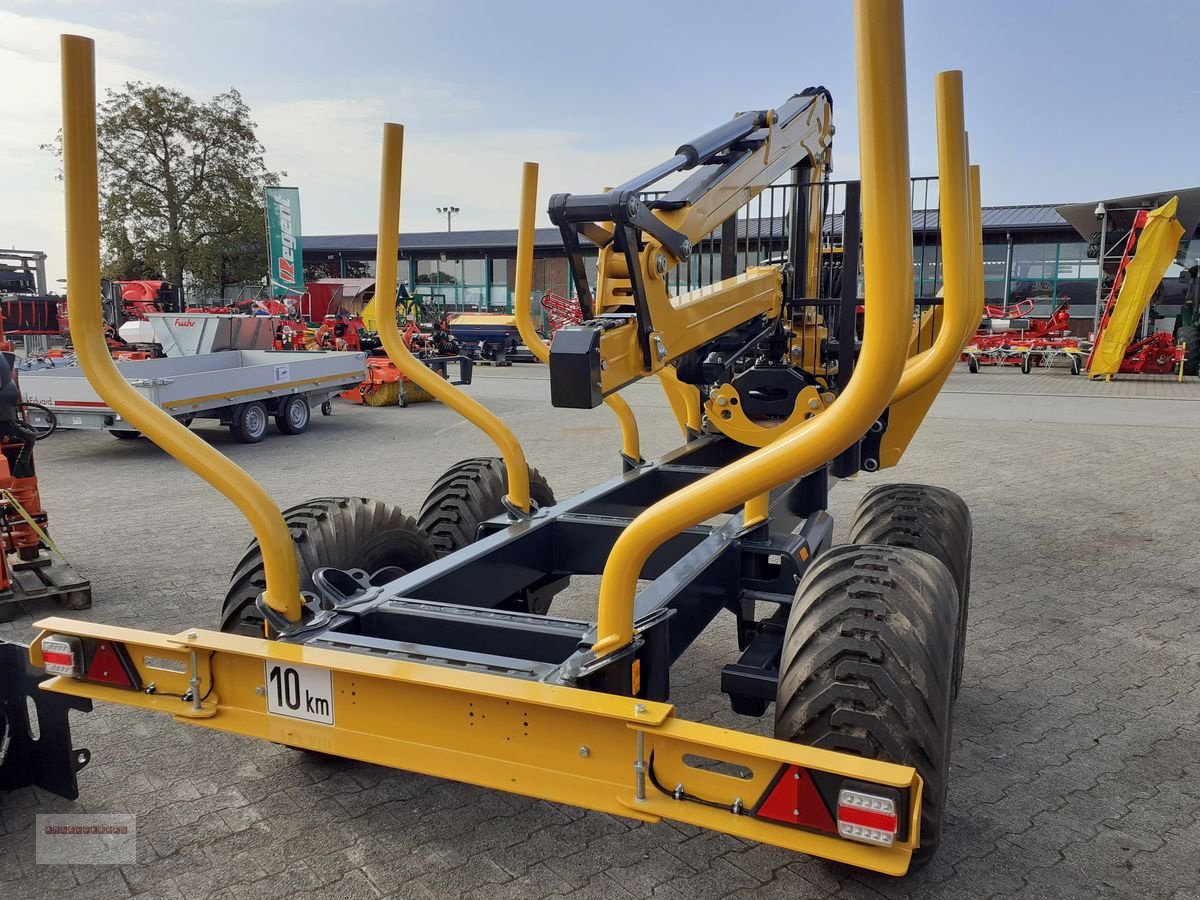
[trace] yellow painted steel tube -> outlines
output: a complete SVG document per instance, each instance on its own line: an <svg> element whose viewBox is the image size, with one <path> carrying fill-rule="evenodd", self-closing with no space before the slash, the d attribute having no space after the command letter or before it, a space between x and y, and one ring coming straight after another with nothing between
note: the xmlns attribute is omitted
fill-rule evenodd
<svg viewBox="0 0 1200 900"><path fill-rule="evenodd" d="M974 301L967 321L964 325L962 346L966 345L978 328L983 314L985 299L985 291L983 257L982 215L981 198L981 174L979 165L970 165L969 170L969 177L971 196L971 232L974 249L974 266L972 279L974 288Z"/></svg>
<svg viewBox="0 0 1200 900"><path fill-rule="evenodd" d="M970 229L971 221L967 145L964 123L962 77L961 71L940 72L935 79L939 184L939 218L943 255L943 311L942 322L933 346L908 361L893 402L900 401L925 387L944 374L957 360L962 349L965 328L978 325L978 316L971 322L971 313L975 303L974 266L974 242Z"/></svg>
<svg viewBox="0 0 1200 900"><path fill-rule="evenodd" d="M63 171L66 206L67 269L70 294L72 335L79 364L94 389L115 412L232 501L251 524L263 555L266 585L265 601L292 622L300 621L300 587L294 547L287 525L272 498L255 479L136 391L120 374L109 353L103 335L100 298L99 229L94 44L90 38L62 34Z"/></svg>
<svg viewBox="0 0 1200 900"><path fill-rule="evenodd" d="M638 463L642 462L640 450L640 437L636 417L631 407L626 400L615 393L605 398L604 402L616 416L620 425L622 441L621 454L631 463Z"/></svg>
<svg viewBox="0 0 1200 900"><path fill-rule="evenodd" d="M523 341L533 354L544 363L549 363L550 349L537 332L532 319L532 273L534 254L538 164L526 161L523 165L514 282L514 311L518 329Z"/></svg>
<svg viewBox="0 0 1200 900"><path fill-rule="evenodd" d="M550 349L537 332L532 319L532 271L534 252L538 167L538 163L524 162L523 168L514 290L515 296L514 309L517 325L523 341L533 354L544 363L549 364ZM618 418L622 437L622 455L634 462L641 461L638 425L632 409L624 399L615 394L608 397L604 401Z"/></svg>
<svg viewBox="0 0 1200 900"><path fill-rule="evenodd" d="M907 354L913 310L912 251L909 157L902 0L855 0L864 236L864 266L866 297L863 343L859 363L846 390L826 412L804 423L779 440L673 494L644 511L624 531L612 549L601 582L598 615L598 639L592 648L597 655L607 655L632 640L634 596L639 575L650 554L673 535L788 481L823 466L863 436L887 406L899 382Z"/></svg>
<svg viewBox="0 0 1200 900"><path fill-rule="evenodd" d="M388 356L406 377L482 430L499 448L506 467L508 482L508 501L515 509L530 512L528 464L517 437L495 414L430 369L414 356L405 345L396 321L396 306L400 200L402 179L403 125L388 122L384 127L383 139L375 301L377 305L378 333Z"/></svg>

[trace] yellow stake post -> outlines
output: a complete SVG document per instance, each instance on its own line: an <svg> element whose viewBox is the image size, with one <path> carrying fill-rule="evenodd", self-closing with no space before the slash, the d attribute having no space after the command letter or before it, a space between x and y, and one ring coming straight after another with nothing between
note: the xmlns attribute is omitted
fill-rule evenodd
<svg viewBox="0 0 1200 900"><path fill-rule="evenodd" d="M514 309L517 325L523 341L533 354L544 363L549 364L550 349L537 332L532 319L532 272L534 253L538 168L538 163L524 162L523 167L514 289L515 296ZM638 425L632 409L625 400L615 393L605 398L605 402L618 418L622 436L622 455L632 463L641 462Z"/></svg>
<svg viewBox="0 0 1200 900"><path fill-rule="evenodd" d="M939 378L957 361L966 340L978 324L979 316L970 317L975 305L974 265L975 243L970 231L971 204L963 105L962 73L958 71L939 72L935 79L935 90L938 146L939 218L943 252L943 309L942 322L933 346L909 360L896 391L893 403L905 399Z"/></svg>
<svg viewBox="0 0 1200 900"><path fill-rule="evenodd" d="M864 236L864 273L867 297L861 359L846 390L826 412L797 426L788 435L651 506L627 526L612 549L601 580L598 615L598 638L592 650L602 657L632 640L634 597L641 569L657 547L683 530L827 463L864 435L886 407L899 382L909 343L913 304L910 180L902 0L855 0Z"/></svg>
<svg viewBox="0 0 1200 900"><path fill-rule="evenodd" d="M292 622L300 620L301 598L294 546L286 522L272 498L255 479L134 389L117 370L104 339L100 305L99 218L94 42L83 36L62 35L63 175L66 204L67 263L72 336L81 369L100 397L123 418L232 501L251 524L263 554L267 604Z"/></svg>
<svg viewBox="0 0 1200 900"><path fill-rule="evenodd" d="M980 169L979 165L970 165L969 170L971 197L970 226L974 251L972 280L974 290L971 311L965 326L965 332L963 336L964 347L978 328L983 313L985 297L983 254L981 191Z"/></svg>
<svg viewBox="0 0 1200 900"><path fill-rule="evenodd" d="M508 482L508 502L514 509L530 512L530 502L528 464L519 442L511 430L492 412L423 364L405 345L396 321L397 268L399 244L399 220L402 177L403 125L388 122L384 127L383 139L375 302L378 310L378 333L388 356L406 377L482 430L498 446L505 463Z"/></svg>

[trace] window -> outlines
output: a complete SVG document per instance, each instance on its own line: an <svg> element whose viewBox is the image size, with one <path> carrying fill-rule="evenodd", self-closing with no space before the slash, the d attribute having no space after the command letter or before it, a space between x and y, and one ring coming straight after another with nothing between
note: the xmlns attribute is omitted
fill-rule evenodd
<svg viewBox="0 0 1200 900"><path fill-rule="evenodd" d="M985 281L997 281L1002 283L1005 279L1005 268L1007 261L1008 247L1004 242L997 244L984 244L983 251L983 265Z"/></svg>
<svg viewBox="0 0 1200 900"><path fill-rule="evenodd" d="M421 259L417 261L417 284L455 284L459 282L459 262L455 260Z"/></svg>
<svg viewBox="0 0 1200 900"><path fill-rule="evenodd" d="M1013 278L1053 281L1057 274L1057 243L1036 243L1034 244L1018 244L1013 246Z"/></svg>
<svg viewBox="0 0 1200 900"><path fill-rule="evenodd" d="M500 259L492 259L491 264L491 280L493 285L507 286L509 283L509 272L510 260L502 258Z"/></svg>
<svg viewBox="0 0 1200 900"><path fill-rule="evenodd" d="M1094 281L1097 269L1096 262L1087 257L1087 244L1080 242L1059 244L1057 275L1059 279L1075 279L1089 277Z"/></svg>
<svg viewBox="0 0 1200 900"><path fill-rule="evenodd" d="M470 285L484 285L486 282L485 265L486 261L483 259L466 259L461 262L461 269L462 273L461 278L462 283Z"/></svg>

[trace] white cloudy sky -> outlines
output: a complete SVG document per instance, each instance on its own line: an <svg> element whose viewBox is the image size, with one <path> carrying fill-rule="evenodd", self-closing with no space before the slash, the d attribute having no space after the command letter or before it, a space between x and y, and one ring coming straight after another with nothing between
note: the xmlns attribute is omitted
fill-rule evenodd
<svg viewBox="0 0 1200 900"><path fill-rule="evenodd" d="M387 119L407 125L402 231L444 228L434 208L449 203L462 207L455 228L513 227L521 161L542 163L541 192L597 190L667 157L680 142L719 123L738 109L772 107L809 84L824 83L834 95L836 177L857 174L852 27L849 0L765 0L755 4L700 0L681 5L612 0L604 5L557 0L346 0L337 3L279 0L0 0L0 246L47 250L51 279L63 275L62 198L54 160L37 148L54 136L60 116L57 36L66 31L96 38L100 88L135 79L162 82L202 98L234 85L252 108L269 164L300 188L306 234L375 231L379 125ZM963 68L973 157L984 166L984 203L1066 202L1198 184L1195 44L1200 31L1200 4L1192 0L988 0L908 0L909 106L915 175L935 171L931 80L938 69Z"/></svg>

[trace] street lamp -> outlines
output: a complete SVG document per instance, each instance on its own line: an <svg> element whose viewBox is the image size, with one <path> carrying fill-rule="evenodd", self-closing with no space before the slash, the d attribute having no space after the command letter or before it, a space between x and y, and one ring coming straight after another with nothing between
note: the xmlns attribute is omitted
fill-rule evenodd
<svg viewBox="0 0 1200 900"><path fill-rule="evenodd" d="M460 208L453 206L442 206L436 208L438 213L446 216L447 226L448 233L452 230L451 225L451 221L452 217L460 212Z"/></svg>
<svg viewBox="0 0 1200 900"><path fill-rule="evenodd" d="M1093 328L1093 336L1099 329L1099 325L1102 312L1102 291L1104 279L1104 266L1106 253L1107 219L1108 211L1105 203L1099 202L1094 211L1095 217L1101 221L1100 237L1098 251L1098 268Z"/></svg>

